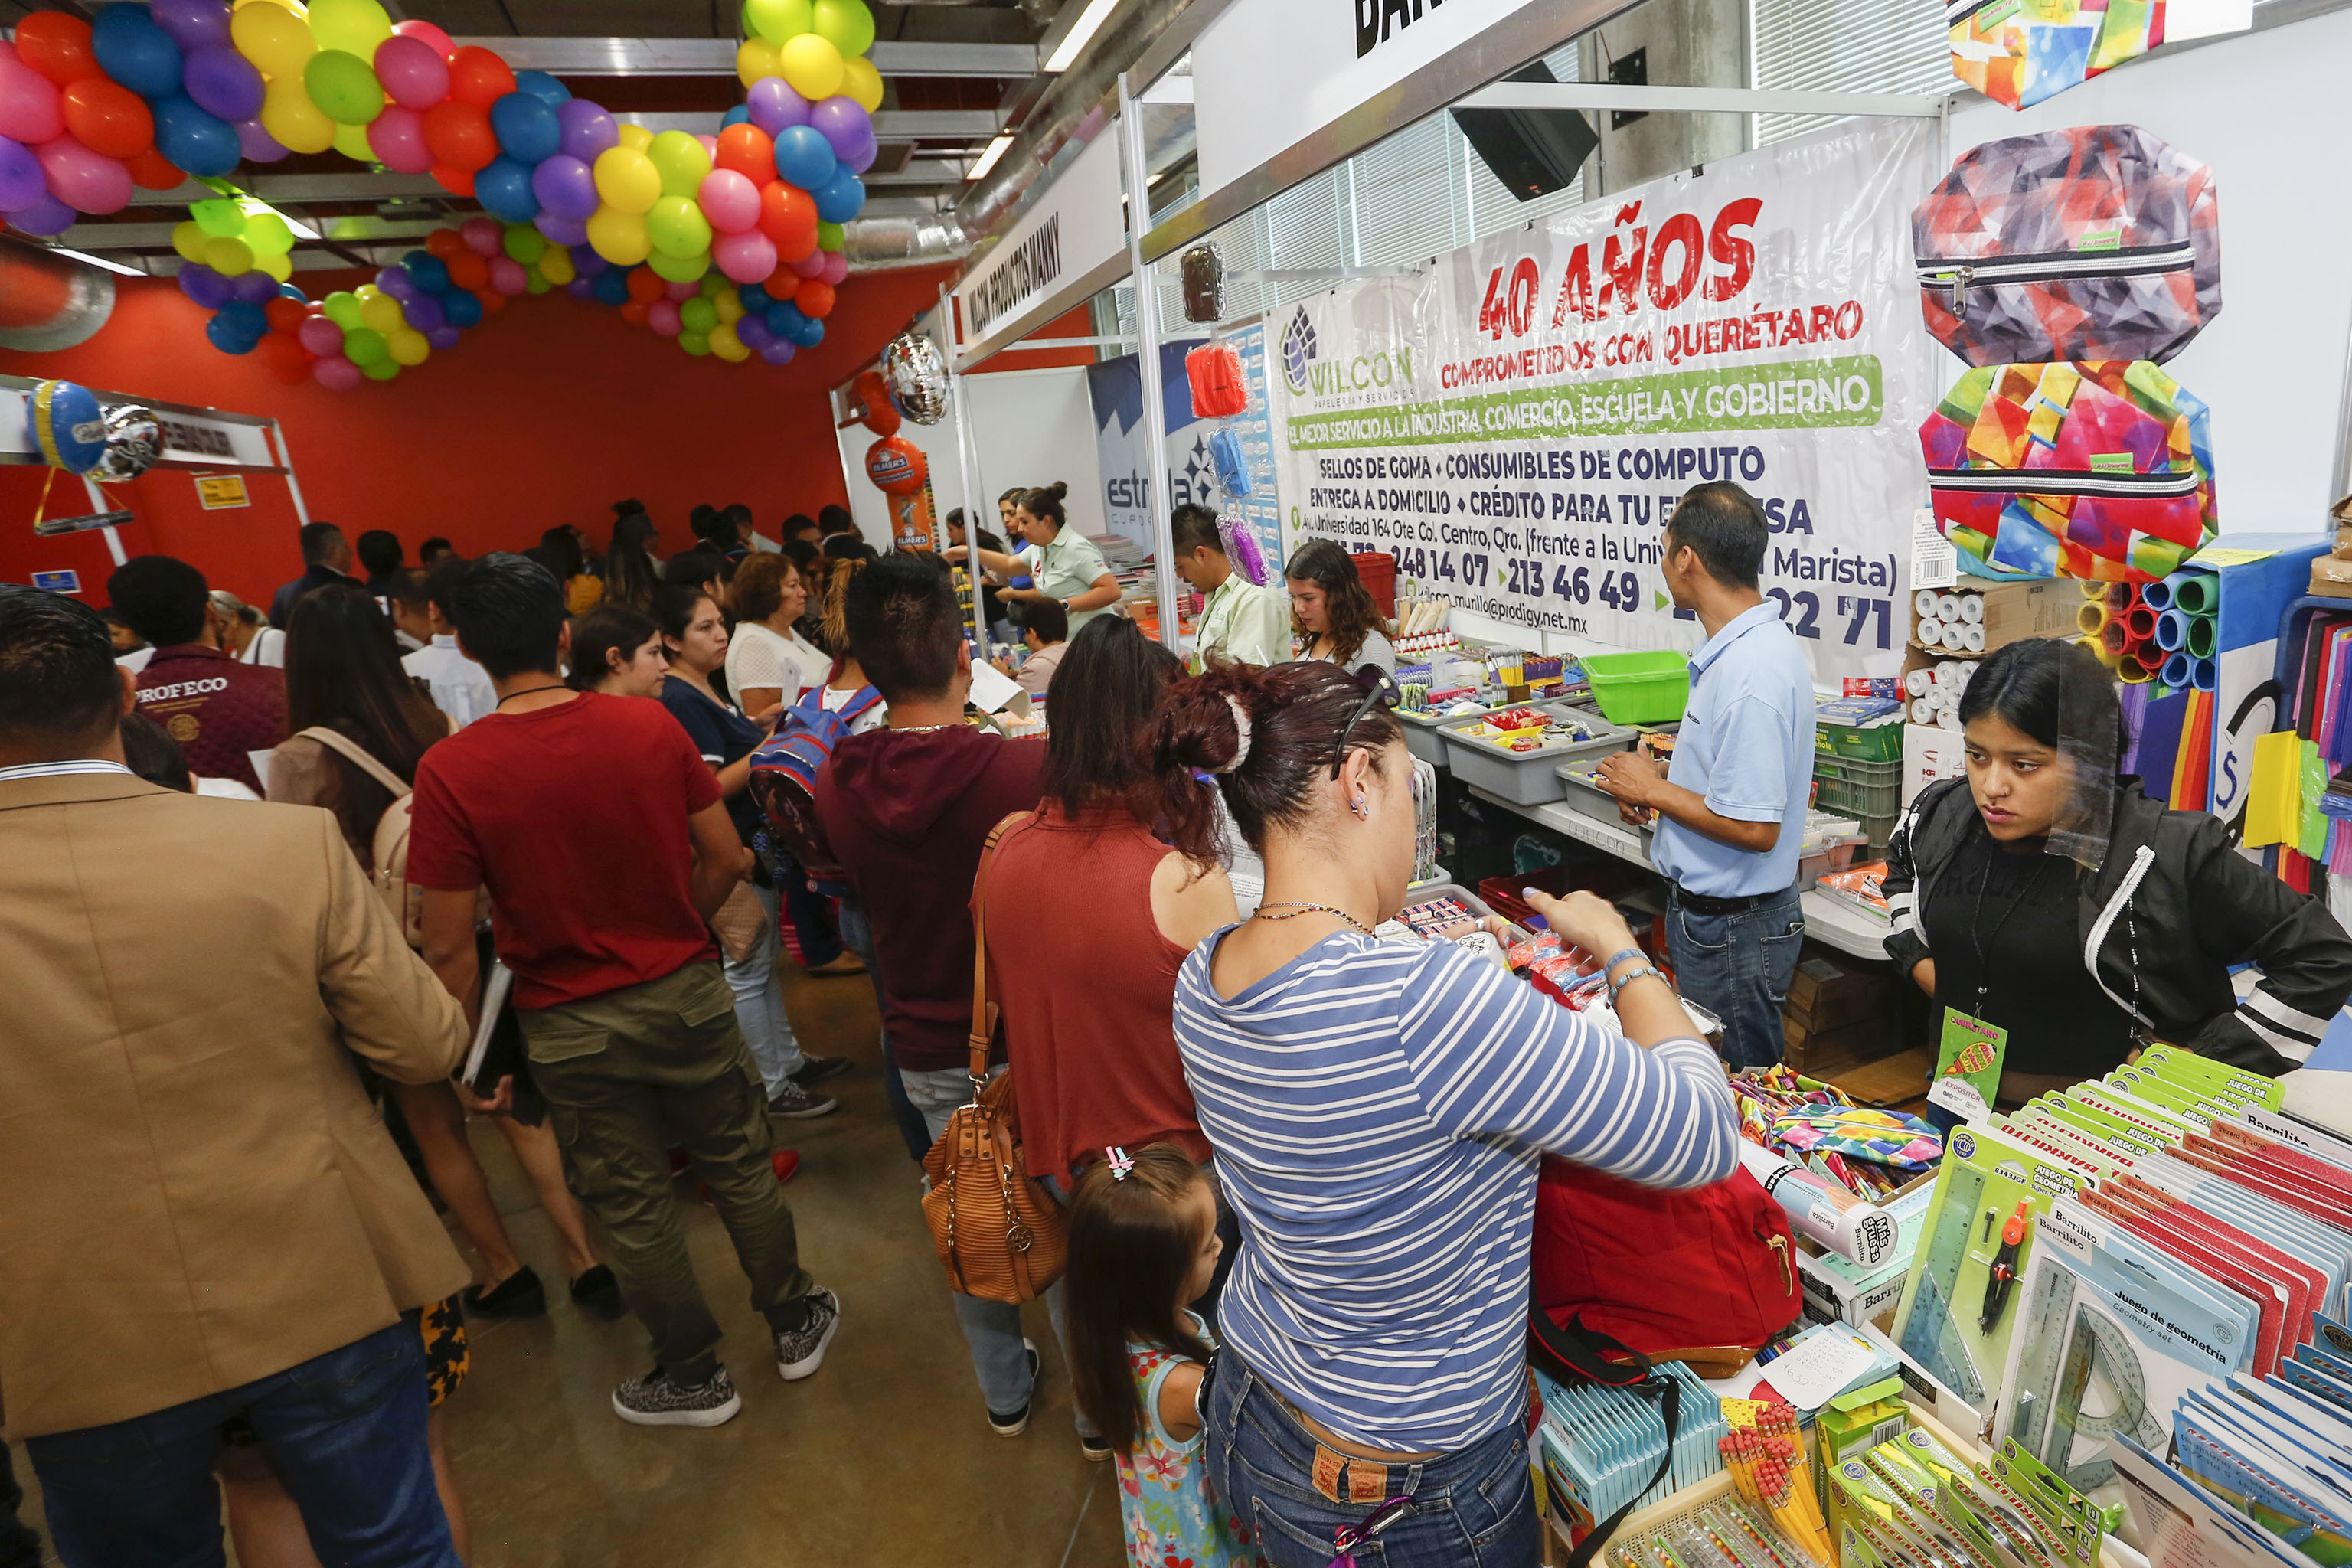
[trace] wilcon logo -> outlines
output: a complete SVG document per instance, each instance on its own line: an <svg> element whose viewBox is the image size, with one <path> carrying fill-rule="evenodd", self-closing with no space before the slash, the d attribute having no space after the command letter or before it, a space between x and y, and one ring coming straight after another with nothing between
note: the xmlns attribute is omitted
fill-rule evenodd
<svg viewBox="0 0 2352 1568"><path fill-rule="evenodd" d="M1296 312L1284 334L1281 349L1286 378L1294 393L1303 394L1308 389L1310 367L1318 355L1318 341L1313 323L1302 305Z"/></svg>
<svg viewBox="0 0 2352 1568"><path fill-rule="evenodd" d="M1312 363L1307 369L1307 390L1318 396L1366 392L1412 384L1413 377L1413 352L1409 346Z"/></svg>

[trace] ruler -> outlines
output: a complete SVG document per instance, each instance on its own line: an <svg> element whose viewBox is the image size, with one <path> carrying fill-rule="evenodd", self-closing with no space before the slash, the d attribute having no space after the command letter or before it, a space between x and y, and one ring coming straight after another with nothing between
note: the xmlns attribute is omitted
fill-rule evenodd
<svg viewBox="0 0 2352 1568"><path fill-rule="evenodd" d="M1905 1321L1902 1348L1948 1388L1980 1409L1986 1384L1955 1322L1955 1291L1986 1184L1983 1172L1955 1164L1948 1170L1947 1185L1918 1260L1920 1276L1909 1315Z"/></svg>

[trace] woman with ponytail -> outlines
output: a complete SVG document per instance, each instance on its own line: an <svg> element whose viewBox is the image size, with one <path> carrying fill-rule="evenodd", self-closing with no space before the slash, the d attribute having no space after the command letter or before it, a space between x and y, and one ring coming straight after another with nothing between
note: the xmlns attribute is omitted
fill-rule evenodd
<svg viewBox="0 0 2352 1568"><path fill-rule="evenodd" d="M1098 547L1068 523L1064 503L1068 485L1061 481L1025 492L1012 516L1011 526L1026 542L1026 547L1010 555L982 549L977 553L985 569L1012 578L1026 574L1031 585L1001 589L998 595L1004 603L1019 605L1050 597L1063 604L1067 613L1071 636L1076 636L1089 621L1118 604L1121 595L1117 582Z"/></svg>
<svg viewBox="0 0 2352 1568"><path fill-rule="evenodd" d="M1612 905L1590 894L1529 898L1563 939L1603 959L1624 1035L1550 1002L1461 946L1381 941L1372 932L1402 906L1415 856L1410 760L1397 719L1340 665L1304 661L1265 669L1219 668L1171 687L1150 735L1160 813L1179 852L1213 859L1220 824L1208 779L1265 866L1265 898L1249 920L1209 935L1181 966L1173 1032L1220 1179L1246 1238L1220 1304L1222 1351L1202 1405L1212 1474L1275 1568L1326 1568L1336 1532L1360 1524L1409 1482L1412 1505L1386 1522L1379 1539L1389 1561L1534 1564L1540 1534L1528 1482L1524 1344L1537 1156L1549 1152L1653 1186L1690 1188L1725 1178L1736 1167L1737 1121L1721 1066Z"/></svg>

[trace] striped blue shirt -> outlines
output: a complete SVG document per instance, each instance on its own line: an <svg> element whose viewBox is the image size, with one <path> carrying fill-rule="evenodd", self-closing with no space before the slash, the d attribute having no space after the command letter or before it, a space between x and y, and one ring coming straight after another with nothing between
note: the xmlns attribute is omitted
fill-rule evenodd
<svg viewBox="0 0 2352 1568"><path fill-rule="evenodd" d="M1201 944L1180 971L1173 1028L1219 1176L1246 1237L1219 1307L1223 1341L1302 1410L1349 1440L1406 1453L1460 1449L1496 1431L1521 1411L1531 1223L1539 1154L1549 1152L1650 1185L1689 1188L1726 1178L1737 1168L1737 1119L1722 1066L1703 1041L1679 1038L1646 1051L1447 942L1419 946L1334 934L1229 1000L1215 993L1210 969L1227 928Z"/></svg>

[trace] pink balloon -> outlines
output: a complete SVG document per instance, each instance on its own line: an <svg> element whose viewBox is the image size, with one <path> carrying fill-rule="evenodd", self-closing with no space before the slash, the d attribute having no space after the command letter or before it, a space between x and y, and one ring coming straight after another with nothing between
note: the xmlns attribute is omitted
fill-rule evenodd
<svg viewBox="0 0 2352 1568"><path fill-rule="evenodd" d="M312 366L313 378L320 384L331 390L347 391L358 387L365 379L364 374L346 357L339 353L319 358Z"/></svg>
<svg viewBox="0 0 2352 1568"><path fill-rule="evenodd" d="M756 227L761 210L759 190L746 175L733 170L717 169L705 177L698 192L700 209L713 229L723 235L739 235Z"/></svg>
<svg viewBox="0 0 2352 1568"><path fill-rule="evenodd" d="M313 316L304 321L297 331L298 340L308 353L321 358L340 354L343 341L343 331L332 321L323 316Z"/></svg>
<svg viewBox="0 0 2352 1568"><path fill-rule="evenodd" d="M378 161L395 172L413 174L428 173L436 162L425 139L423 115L415 109L389 103L364 131L369 145Z"/></svg>
<svg viewBox="0 0 2352 1568"><path fill-rule="evenodd" d="M61 134L34 149L51 193L76 211L96 215L117 213L129 204L132 192L132 180L122 162L91 152L69 134Z"/></svg>
<svg viewBox="0 0 2352 1568"><path fill-rule="evenodd" d="M490 259L488 272L489 286L498 293L509 296L520 295L527 290L529 279L525 268L510 257L500 255Z"/></svg>
<svg viewBox="0 0 2352 1568"><path fill-rule="evenodd" d="M825 261L824 270L820 274L820 280L836 287L845 281L848 275L849 266L845 254L842 252L821 252Z"/></svg>
<svg viewBox="0 0 2352 1568"><path fill-rule="evenodd" d="M696 140L702 147L708 156L715 159L718 152L718 144L716 135L697 133Z"/></svg>
<svg viewBox="0 0 2352 1568"><path fill-rule="evenodd" d="M711 244L711 257L722 273L732 281L745 284L761 282L774 272L777 262L777 251L772 239L754 227L747 232L719 235Z"/></svg>
<svg viewBox="0 0 2352 1568"><path fill-rule="evenodd" d="M432 107L449 96L450 72L444 53L421 37L396 35L378 47L373 58L373 71L392 101L418 112Z"/></svg>
<svg viewBox="0 0 2352 1568"><path fill-rule="evenodd" d="M31 146L60 136L64 131L58 86L21 60L10 45L0 43L0 133Z"/></svg>
<svg viewBox="0 0 2352 1568"><path fill-rule="evenodd" d="M647 308L646 323L650 329L665 338L675 338L683 328L677 302L667 297L652 302Z"/></svg>
<svg viewBox="0 0 2352 1568"><path fill-rule="evenodd" d="M794 273L804 279L816 279L822 276L824 266L824 254L818 250L790 264Z"/></svg>
<svg viewBox="0 0 2352 1568"><path fill-rule="evenodd" d="M696 297L701 292L700 284L697 281L668 281L666 286L666 294L670 300L681 303Z"/></svg>
<svg viewBox="0 0 2352 1568"><path fill-rule="evenodd" d="M425 43L445 59L455 51L454 42L443 29L429 22L411 20L395 24L392 29L395 36L417 39Z"/></svg>
<svg viewBox="0 0 2352 1568"><path fill-rule="evenodd" d="M504 231L498 220L486 216L477 216L467 219L459 227L460 236L467 247L476 255L487 258L496 258L502 253Z"/></svg>

